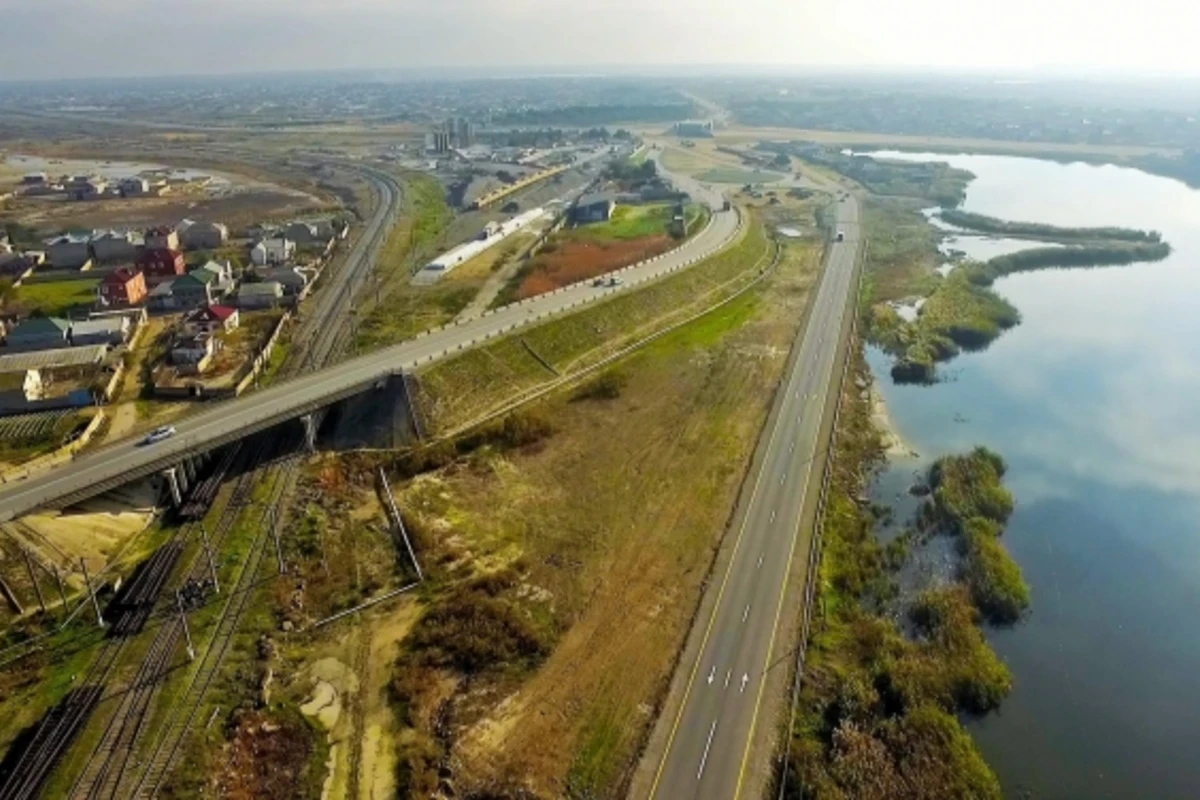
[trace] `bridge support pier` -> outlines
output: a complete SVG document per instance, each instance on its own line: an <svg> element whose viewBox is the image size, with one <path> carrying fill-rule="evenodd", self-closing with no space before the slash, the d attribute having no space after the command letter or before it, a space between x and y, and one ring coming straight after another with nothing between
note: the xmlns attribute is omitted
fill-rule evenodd
<svg viewBox="0 0 1200 800"><path fill-rule="evenodd" d="M182 506L183 502L183 488L180 482L178 469L173 466L164 470L163 474L173 506L177 508Z"/></svg>
<svg viewBox="0 0 1200 800"><path fill-rule="evenodd" d="M184 490L194 485L196 481L199 471L195 458L187 458L181 463L180 467L185 483Z"/></svg>
<svg viewBox="0 0 1200 800"><path fill-rule="evenodd" d="M316 441L318 424L313 414L304 414L300 419L304 428L305 442L305 446L308 452L314 452L316 448Z"/></svg>

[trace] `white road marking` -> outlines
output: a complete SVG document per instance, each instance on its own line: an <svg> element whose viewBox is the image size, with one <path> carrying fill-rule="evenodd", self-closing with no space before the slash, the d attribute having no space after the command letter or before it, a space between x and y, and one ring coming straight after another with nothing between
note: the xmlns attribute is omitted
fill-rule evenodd
<svg viewBox="0 0 1200 800"><path fill-rule="evenodd" d="M761 553L758 559L757 566L756 568L761 568L763 561L764 556Z"/></svg>
<svg viewBox="0 0 1200 800"><path fill-rule="evenodd" d="M748 617L749 612L750 608L750 604L747 604L743 613L742 622L745 623Z"/></svg>
<svg viewBox="0 0 1200 800"><path fill-rule="evenodd" d="M748 674L744 672L741 682L741 687L739 693L744 693L747 684L749 679Z"/></svg>
<svg viewBox="0 0 1200 800"><path fill-rule="evenodd" d="M774 521L776 517L776 512L774 509L771 511L770 518L770 522L774 522Z"/></svg>
<svg viewBox="0 0 1200 800"><path fill-rule="evenodd" d="M706 763L713 738L717 722L715 719L710 729L703 755L698 768L697 777L698 782L701 779Z"/></svg>
<svg viewBox="0 0 1200 800"><path fill-rule="evenodd" d="M726 678L724 682L724 686L726 689L729 685L731 677L731 669L727 670L727 674Z"/></svg>
<svg viewBox="0 0 1200 800"><path fill-rule="evenodd" d="M708 677L707 682L711 685L715 677L716 669L714 665L710 671L710 673Z"/></svg>

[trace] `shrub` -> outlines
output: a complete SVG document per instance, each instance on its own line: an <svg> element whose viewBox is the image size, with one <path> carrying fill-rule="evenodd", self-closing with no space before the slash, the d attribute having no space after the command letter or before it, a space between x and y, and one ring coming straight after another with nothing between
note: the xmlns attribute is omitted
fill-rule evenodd
<svg viewBox="0 0 1200 800"><path fill-rule="evenodd" d="M961 544L964 560L963 576L970 590L973 602L991 622L999 624L1014 624L1030 605L1029 587L1023 580L1020 569L998 541L1000 527L989 520L975 517L964 522Z"/></svg>
<svg viewBox="0 0 1200 800"><path fill-rule="evenodd" d="M603 400L617 399L628 382L628 376L623 372L616 370L609 370L602 373L594 379L580 387L573 396L574 401L590 399Z"/></svg>
<svg viewBox="0 0 1200 800"><path fill-rule="evenodd" d="M454 668L468 675L506 666L533 667L546 656L549 648L541 635L511 603L472 585L458 589L450 598L431 608L416 625L409 639L410 647L419 653L421 662L429 666Z"/></svg>

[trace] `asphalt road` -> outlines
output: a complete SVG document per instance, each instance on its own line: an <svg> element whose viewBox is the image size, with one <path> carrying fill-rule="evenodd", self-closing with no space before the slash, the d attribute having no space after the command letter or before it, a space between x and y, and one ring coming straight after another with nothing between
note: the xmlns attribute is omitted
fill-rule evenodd
<svg viewBox="0 0 1200 800"><path fill-rule="evenodd" d="M373 386L384 387L389 376L453 354L488 339L655 278L686 267L722 247L733 236L739 224L736 212L715 213L710 225L679 248L656 259L621 271L622 285L596 288L589 283L579 284L508 306L471 320L427 332L416 338L267 388L236 399L219 402L176 423L177 435L154 445L143 445L140 439L126 439L76 459L68 465L0 487L0 523L56 502L76 501L179 462L189 455L202 452L349 397ZM375 255L364 246L362 252L355 251L351 258L369 258ZM363 235L360 244L372 238Z"/></svg>
<svg viewBox="0 0 1200 800"><path fill-rule="evenodd" d="M810 531L800 529L810 476L823 465L822 417L829 394L838 386L838 345L853 281L859 234L857 201L852 197L839 203L838 220L846 242L833 244L811 311L763 434L749 488L734 518L732 553L709 587L677 674L687 676L681 704L668 705L649 747L640 785L635 780L634 795L668 800L702 798L726 800L762 790L761 776L768 771L773 733L780 720L771 702L794 660L788 642L796 621L783 616L790 573L803 568Z"/></svg>

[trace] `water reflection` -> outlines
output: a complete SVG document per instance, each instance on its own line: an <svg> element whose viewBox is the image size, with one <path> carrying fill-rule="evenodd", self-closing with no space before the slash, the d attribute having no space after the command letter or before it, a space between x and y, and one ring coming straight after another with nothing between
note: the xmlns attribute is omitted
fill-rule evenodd
<svg viewBox="0 0 1200 800"><path fill-rule="evenodd" d="M888 157L940 159L975 173L963 207L986 215L1064 225L1122 225L1160 230L1176 250L1166 261L1123 267L1016 274L998 281L995 288L1021 311L1023 322L981 353L964 354L940 371L948 380L931 388L892 385L881 353L868 355L899 431L921 455L917 467L942 454L985 443L1003 453L1011 465L1008 481L1019 503L1004 539L1034 590L1033 614L1025 624L989 635L1015 674L1016 688L999 715L973 725L980 744L1011 796L1025 789L1038 798L1181 797L1200 795L1200 763L1192 757L1191 730L1200 715L1200 691L1192 677L1200 671L1200 625L1193 617L1200 601L1200 373L1200 194L1177 182L1127 169L989 156L947 156L888 153ZM910 460L895 465L876 490L879 501L891 500L915 467ZM959 235L951 246L977 258L990 258L1001 240Z"/></svg>

